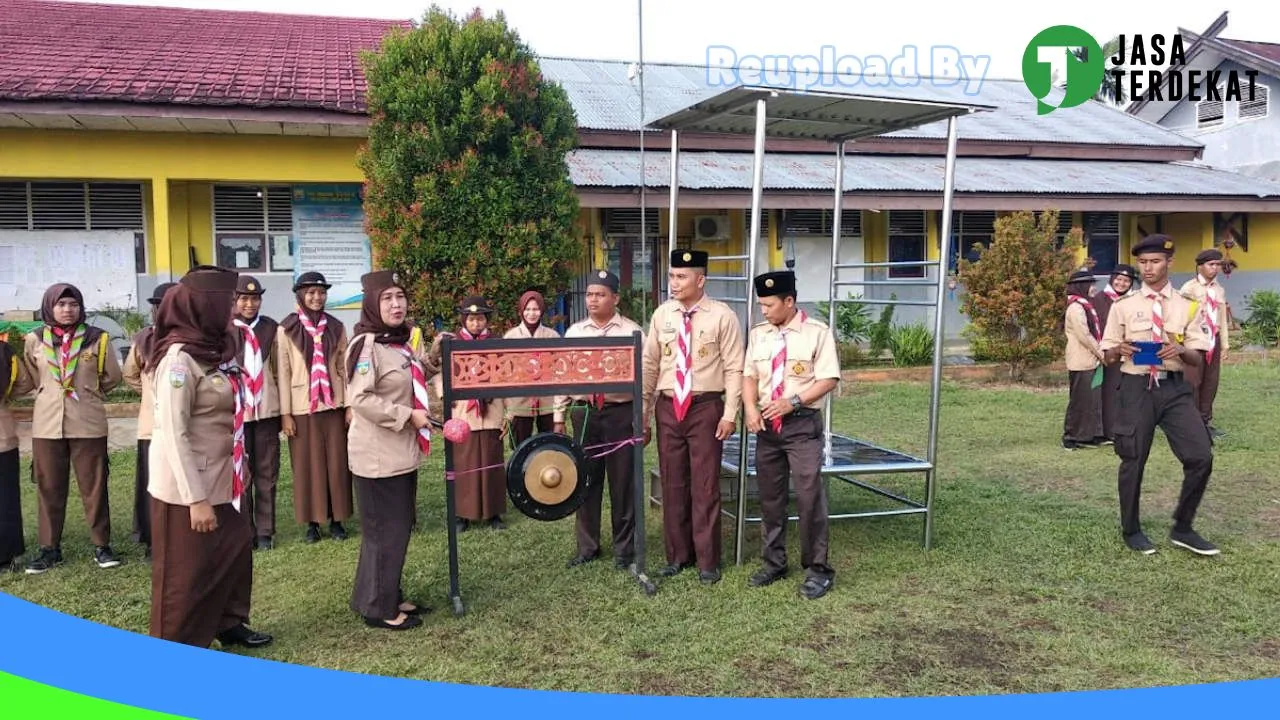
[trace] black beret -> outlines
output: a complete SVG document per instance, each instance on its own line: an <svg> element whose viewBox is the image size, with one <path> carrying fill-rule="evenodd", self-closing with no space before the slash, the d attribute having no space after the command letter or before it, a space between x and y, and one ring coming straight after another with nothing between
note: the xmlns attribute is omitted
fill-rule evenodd
<svg viewBox="0 0 1280 720"><path fill-rule="evenodd" d="M457 309L460 315L479 314L487 315L492 313L493 311L484 297L478 295L474 295L466 298Z"/></svg>
<svg viewBox="0 0 1280 720"><path fill-rule="evenodd" d="M307 287L321 287L327 290L332 287L326 280L322 273L314 271L310 271L301 274L293 287L293 291L297 292Z"/></svg>
<svg viewBox="0 0 1280 720"><path fill-rule="evenodd" d="M796 291L796 279L793 271L778 271L763 274L756 277L754 281L755 290L758 297L794 295Z"/></svg>
<svg viewBox="0 0 1280 720"><path fill-rule="evenodd" d="M618 294L620 287L620 280L616 275L607 270L602 269L588 275L585 283L587 286L596 285L604 286L610 289L613 293Z"/></svg>
<svg viewBox="0 0 1280 720"><path fill-rule="evenodd" d="M1204 264L1211 261L1219 261L1223 260L1223 253L1215 248L1211 248L1202 251L1196 256L1195 261L1197 266Z"/></svg>
<svg viewBox="0 0 1280 720"><path fill-rule="evenodd" d="M1174 255L1174 241L1170 236L1162 234L1154 234L1146 237L1133 245L1131 252L1132 255L1137 256L1146 253L1163 253L1168 256Z"/></svg>
<svg viewBox="0 0 1280 720"><path fill-rule="evenodd" d="M708 265L709 257L708 253L704 251L690 250L677 250L672 251L670 259L670 267L675 268L701 268L705 269Z"/></svg>
<svg viewBox="0 0 1280 720"><path fill-rule="evenodd" d="M1131 266L1127 264L1119 264L1114 267L1110 277L1125 276L1136 282L1140 279L1135 269Z"/></svg>
<svg viewBox="0 0 1280 720"><path fill-rule="evenodd" d="M153 290L152 296L147 300L150 304L158 306L167 292L171 289L176 286L176 283L168 282L170 283L162 283L156 286Z"/></svg>
<svg viewBox="0 0 1280 720"><path fill-rule="evenodd" d="M1080 282L1088 282L1092 283L1095 279L1092 271L1086 270L1077 270L1068 278L1067 283L1068 285Z"/></svg>

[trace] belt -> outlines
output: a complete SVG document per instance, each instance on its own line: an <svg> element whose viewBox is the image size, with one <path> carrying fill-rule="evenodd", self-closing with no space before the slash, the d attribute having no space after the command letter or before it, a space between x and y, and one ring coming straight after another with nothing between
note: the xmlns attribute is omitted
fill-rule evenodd
<svg viewBox="0 0 1280 720"><path fill-rule="evenodd" d="M711 392L705 391L692 393L691 398L691 402L695 403L700 402L717 399L723 399L725 393L723 391ZM662 391L662 397L669 399L675 398L673 391Z"/></svg>
<svg viewBox="0 0 1280 720"><path fill-rule="evenodd" d="M820 411L816 409L806 407L802 407L793 410L790 414L784 417L784 422L786 418L806 418L818 415Z"/></svg>
<svg viewBox="0 0 1280 720"><path fill-rule="evenodd" d="M1183 371L1157 371L1154 375L1156 380L1176 379L1180 380L1183 379ZM1148 373L1138 374L1130 373L1124 373L1132 378L1145 379L1153 376Z"/></svg>
<svg viewBox="0 0 1280 720"><path fill-rule="evenodd" d="M586 400L577 400L570 403L570 408L584 408L597 409L594 404ZM623 401L619 402L605 402L602 409L605 409L631 405L634 401Z"/></svg>

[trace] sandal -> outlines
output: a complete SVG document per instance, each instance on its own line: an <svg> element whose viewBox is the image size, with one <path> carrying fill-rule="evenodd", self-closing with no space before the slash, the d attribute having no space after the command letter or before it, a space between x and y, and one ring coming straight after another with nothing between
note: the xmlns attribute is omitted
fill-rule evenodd
<svg viewBox="0 0 1280 720"><path fill-rule="evenodd" d="M406 614L406 615L413 616L423 615L431 612L431 608L427 607L408 601L404 601L399 608L399 611ZM406 604L410 605L412 609L406 609L402 606Z"/></svg>
<svg viewBox="0 0 1280 720"><path fill-rule="evenodd" d="M833 578L809 576L801 585L801 593L806 599L813 600L820 598L830 590L834 582Z"/></svg>
<svg viewBox="0 0 1280 720"><path fill-rule="evenodd" d="M406 618L402 623L394 624L386 620L366 617L364 619L365 623L370 627L395 631L413 629L423 624L419 616L406 613Z"/></svg>

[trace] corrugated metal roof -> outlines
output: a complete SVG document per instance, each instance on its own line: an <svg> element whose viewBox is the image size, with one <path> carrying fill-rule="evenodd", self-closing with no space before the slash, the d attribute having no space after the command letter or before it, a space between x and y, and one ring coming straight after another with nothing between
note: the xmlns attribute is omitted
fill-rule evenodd
<svg viewBox="0 0 1280 720"><path fill-rule="evenodd" d="M966 157L957 158L955 180L957 192L1012 194L1170 195L1280 198L1280 183L1190 163ZM844 187L846 192L942 192L944 157L849 154L846 158ZM680 188L692 190L748 190L752 187L753 156L749 153L689 152L680 153ZM567 157L572 182L578 187L635 187L639 176L639 151L626 150L577 149ZM835 155L795 154L769 154L764 167L764 185L767 190L830 190L834 179ZM670 179L670 155L666 150L645 153L646 177L650 187L665 188Z"/></svg>
<svg viewBox="0 0 1280 720"><path fill-rule="evenodd" d="M923 78L913 88L900 85L873 86L872 78L830 77L831 85L814 88L957 103L991 105L998 110L963 118L957 128L961 140L1107 144L1174 147L1200 147L1198 142L1098 102L1037 116L1035 101L1021 80L984 80L976 94L967 94L962 82L948 87ZM538 60L545 76L564 87L577 113L580 128L610 130L636 130L639 113L639 83L628 80L628 62L574 59L545 57ZM691 65L645 64L645 115L649 122L725 91L716 70ZM940 122L916 128L888 133L886 137L945 139L946 122Z"/></svg>

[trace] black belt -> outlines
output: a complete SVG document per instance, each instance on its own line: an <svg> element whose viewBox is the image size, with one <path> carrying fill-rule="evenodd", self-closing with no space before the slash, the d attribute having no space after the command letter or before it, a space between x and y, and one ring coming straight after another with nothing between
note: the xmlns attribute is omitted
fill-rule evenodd
<svg viewBox="0 0 1280 720"><path fill-rule="evenodd" d="M569 407L576 408L605 409L632 405L634 401L608 402L603 403L601 408L597 408L592 402L584 400L578 400L570 403Z"/></svg>
<svg viewBox="0 0 1280 720"><path fill-rule="evenodd" d="M786 417L803 418L813 417L821 413L816 409L806 407L802 407L793 410L788 416L784 416L784 421Z"/></svg>
<svg viewBox="0 0 1280 720"><path fill-rule="evenodd" d="M1157 371L1154 377L1158 380L1175 379L1182 380L1184 375L1184 371ZM1141 375L1129 373L1124 374L1137 379L1146 379L1152 377L1148 372Z"/></svg>

